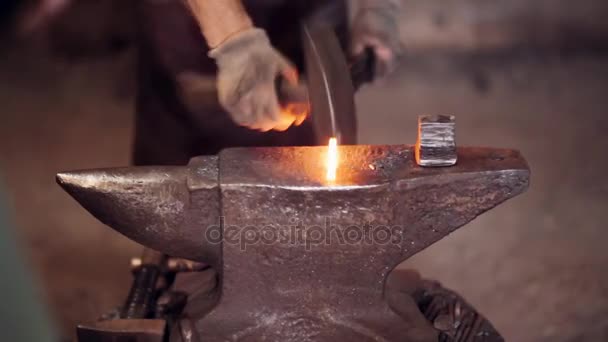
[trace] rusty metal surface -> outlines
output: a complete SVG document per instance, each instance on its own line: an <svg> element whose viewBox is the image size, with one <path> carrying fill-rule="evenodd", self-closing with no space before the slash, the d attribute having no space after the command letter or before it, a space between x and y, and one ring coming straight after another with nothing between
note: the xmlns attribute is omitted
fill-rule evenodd
<svg viewBox="0 0 608 342"><path fill-rule="evenodd" d="M425 341L435 338L437 331L430 326L415 324L423 314L407 309L398 314L388 303L383 292L386 277L396 265L473 219L478 215L525 190L528 185L529 169L521 154L512 150L481 148L458 148L458 165L447 168L421 168L414 162L414 147L405 145L390 146L341 146L337 181L331 183L325 182L324 147L227 149L216 158L205 157L195 158L188 167L160 168L138 168L61 174L58 178L60 183L95 216L137 241L164 252L196 260L207 260L219 273L220 282L215 305L190 316L194 320L197 332L208 341L255 341L259 340L322 341L344 340ZM221 221L221 241L213 241L211 232L217 232ZM317 238L325 232L337 235L329 240ZM373 235L375 231L387 232L389 239L378 240L387 234ZM274 233L275 239L263 239L265 233ZM290 236L294 239L282 240L277 236Z"/></svg>
<svg viewBox="0 0 608 342"><path fill-rule="evenodd" d="M163 342L165 337L166 323L164 320L149 319L120 319L118 320L101 321L89 326L82 325L77 328L78 341L85 342L114 342L118 341L141 342Z"/></svg>

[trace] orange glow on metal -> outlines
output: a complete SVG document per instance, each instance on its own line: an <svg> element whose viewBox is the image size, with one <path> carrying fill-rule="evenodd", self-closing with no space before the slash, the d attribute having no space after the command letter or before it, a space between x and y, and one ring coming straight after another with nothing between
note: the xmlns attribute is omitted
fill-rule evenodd
<svg viewBox="0 0 608 342"><path fill-rule="evenodd" d="M332 182L336 180L336 176L338 165L338 153L337 140L334 136L329 140L326 166L327 169L326 180Z"/></svg>

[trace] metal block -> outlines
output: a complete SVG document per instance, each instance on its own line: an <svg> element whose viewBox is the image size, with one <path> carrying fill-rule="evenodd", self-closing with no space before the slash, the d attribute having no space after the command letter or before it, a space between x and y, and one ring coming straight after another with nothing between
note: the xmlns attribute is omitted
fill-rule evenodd
<svg viewBox="0 0 608 342"><path fill-rule="evenodd" d="M418 120L418 136L416 146L416 160L418 165L426 167L437 167L452 166L456 164L457 160L455 137L455 116L437 115L439 116L421 116Z"/></svg>

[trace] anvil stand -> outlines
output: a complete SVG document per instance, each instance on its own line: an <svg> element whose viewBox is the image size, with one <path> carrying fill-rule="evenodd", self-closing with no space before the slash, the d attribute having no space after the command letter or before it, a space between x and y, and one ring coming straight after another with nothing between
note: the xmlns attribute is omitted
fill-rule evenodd
<svg viewBox="0 0 608 342"><path fill-rule="evenodd" d="M434 283L422 280L415 272L391 272L397 265L500 203L523 192L529 184L529 167L518 151L488 148L456 148L450 135L423 120L420 125L418 146L341 146L337 181L329 183L325 180L325 147L241 148L224 150L217 156L196 157L186 166L164 167L140 167L59 173L58 181L78 202L102 222L144 246L174 256L209 264L217 273L217 285L209 271L178 275L162 302L166 305L171 294L180 294L188 300L186 306L170 319L170 341L502 341L493 327L460 297ZM80 328L81 339L105 341L107 336L135 337L134 341L162 341L166 336L163 324L145 325L151 321L163 321L167 316L151 320L117 320ZM459 160L453 167L423 168L425 158L450 160L450 147ZM438 151L447 140L448 153ZM432 139L424 139L426 128Z"/></svg>

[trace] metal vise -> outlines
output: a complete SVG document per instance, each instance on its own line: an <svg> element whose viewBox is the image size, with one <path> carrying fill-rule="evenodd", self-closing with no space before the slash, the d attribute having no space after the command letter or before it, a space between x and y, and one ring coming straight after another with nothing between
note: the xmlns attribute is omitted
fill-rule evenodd
<svg viewBox="0 0 608 342"><path fill-rule="evenodd" d="M325 180L325 147L237 148L224 150L217 156L197 156L186 166L164 167L138 167L61 173L57 180L75 199L98 219L136 242L170 255L208 263L219 273L219 284L211 305L188 316L193 323L192 331L205 341L437 341L437 330L428 324L419 324L415 314L386 290L386 279L397 265L500 203L523 192L528 186L530 171L523 157L515 150L469 147L456 149L458 161L454 167L422 168L415 161L415 147L406 145L386 146L339 146L340 163L335 182Z"/></svg>

